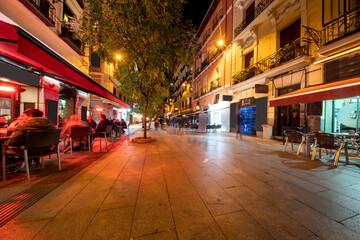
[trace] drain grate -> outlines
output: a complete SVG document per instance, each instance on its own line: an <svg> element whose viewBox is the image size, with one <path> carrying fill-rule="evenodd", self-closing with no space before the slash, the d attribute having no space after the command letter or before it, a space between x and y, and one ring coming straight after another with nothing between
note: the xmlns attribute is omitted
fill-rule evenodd
<svg viewBox="0 0 360 240"><path fill-rule="evenodd" d="M101 156L98 154L94 154L78 161L70 165L66 166L66 169L71 169L67 171L65 170L55 175L51 175L42 181L39 182L21 192L0 204L0 228L10 221L22 212L50 193L61 185L66 181L75 175L83 169L88 166ZM55 172L55 167L58 166L53 166Z"/></svg>

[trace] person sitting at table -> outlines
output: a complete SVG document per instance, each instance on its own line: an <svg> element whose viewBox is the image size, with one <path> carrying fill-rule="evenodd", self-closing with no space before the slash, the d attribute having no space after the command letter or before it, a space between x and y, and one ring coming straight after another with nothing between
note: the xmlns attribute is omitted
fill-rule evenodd
<svg viewBox="0 0 360 240"><path fill-rule="evenodd" d="M43 117L43 112L37 109L28 109L23 112L25 120L23 124L17 126L15 130L9 139L7 143L9 147L6 151L6 153L11 155L12 153L16 154L21 153L20 147L25 144L25 140L26 136L28 130L36 130L53 131L57 131L55 125L48 119ZM44 151L48 151L48 149L44 149ZM38 150L41 151L41 149ZM37 163L38 165L38 160Z"/></svg>
<svg viewBox="0 0 360 240"><path fill-rule="evenodd" d="M92 129L95 130L97 125L95 121L93 120L92 115L89 115L87 118L87 122Z"/></svg>
<svg viewBox="0 0 360 240"><path fill-rule="evenodd" d="M114 123L108 120L104 114L101 114L100 117L100 121L96 129L94 135L93 133L93 138L100 136L102 136L101 132L105 132L106 131L106 127L109 125L113 126L113 129L115 129L115 127L116 127Z"/></svg>
<svg viewBox="0 0 360 240"><path fill-rule="evenodd" d="M25 114L22 114L17 117L19 118L17 118L12 122L11 123L7 128L7 135L10 135L15 131L16 127L22 124L26 121L27 118Z"/></svg>
<svg viewBox="0 0 360 240"><path fill-rule="evenodd" d="M126 129L127 127L127 125L125 121L123 120L125 119L121 119L120 123L123 129Z"/></svg>
<svg viewBox="0 0 360 240"><path fill-rule="evenodd" d="M62 138L66 138L66 141L64 142L67 142L66 147L64 150L64 154L65 153L70 150L70 139L68 136L70 135L71 127L87 127L89 126L87 122L82 121L78 115L76 114L74 114L70 116L70 117L66 122L66 123L60 134ZM76 150L76 149L77 148L73 149ZM80 149L79 147L78 149Z"/></svg>

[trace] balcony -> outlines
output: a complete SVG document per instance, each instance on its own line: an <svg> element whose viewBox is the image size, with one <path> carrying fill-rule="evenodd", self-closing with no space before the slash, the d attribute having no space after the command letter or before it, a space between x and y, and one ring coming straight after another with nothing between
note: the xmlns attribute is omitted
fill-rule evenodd
<svg viewBox="0 0 360 240"><path fill-rule="evenodd" d="M213 21L213 25L212 29L214 30L216 28L223 16L222 9L220 9L215 17Z"/></svg>
<svg viewBox="0 0 360 240"><path fill-rule="evenodd" d="M201 70L202 70L208 66L209 65L209 61L207 57L201 64Z"/></svg>
<svg viewBox="0 0 360 240"><path fill-rule="evenodd" d="M215 80L210 83L210 91L212 91L221 87L221 83L219 82L221 82L221 78L219 78Z"/></svg>
<svg viewBox="0 0 360 240"><path fill-rule="evenodd" d="M61 30L62 30L60 35L59 36L72 48L79 54L81 55L85 55L82 46L83 48L82 43L77 37L75 32L71 31L71 29L63 22Z"/></svg>
<svg viewBox="0 0 360 240"><path fill-rule="evenodd" d="M274 0L262 0L255 8L254 18L245 18L235 29L235 34L234 38L240 34L247 26L263 12Z"/></svg>
<svg viewBox="0 0 360 240"><path fill-rule="evenodd" d="M233 85L247 80L260 74L261 74L288 62L304 56L310 56L310 48L311 40L307 38L300 38L289 44L287 44L282 48L281 48L276 52L267 57L244 69L240 71L233 76Z"/></svg>
<svg viewBox="0 0 360 240"><path fill-rule="evenodd" d="M202 88L201 89L201 96L202 96L208 93L209 91L208 92L208 87L206 86Z"/></svg>
<svg viewBox="0 0 360 240"><path fill-rule="evenodd" d="M323 29L324 35L324 45L326 45L339 40L343 38L358 32L360 31L360 8L357 8L352 11L345 14L336 19L333 20L325 25Z"/></svg>
<svg viewBox="0 0 360 240"><path fill-rule="evenodd" d="M32 12L42 21L48 26L53 27L55 26L56 17L55 12L56 14L56 11L50 0L18 0Z"/></svg>

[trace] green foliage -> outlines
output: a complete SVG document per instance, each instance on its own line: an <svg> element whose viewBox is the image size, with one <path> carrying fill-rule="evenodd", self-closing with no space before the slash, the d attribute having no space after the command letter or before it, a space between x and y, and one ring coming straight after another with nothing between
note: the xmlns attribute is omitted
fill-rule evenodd
<svg viewBox="0 0 360 240"><path fill-rule="evenodd" d="M97 51L102 58L109 62L115 62L115 55L119 54L123 57L117 64L116 77L120 84L120 89L125 95L139 104L139 110L146 114L148 108L157 109L161 101L167 94L167 87L173 75L174 66L180 63L191 64L200 49L195 38L195 28L188 22L184 25L181 20L183 0L86 0L87 4L86 13L81 21L82 27L78 32L84 41L93 46L97 46Z"/></svg>

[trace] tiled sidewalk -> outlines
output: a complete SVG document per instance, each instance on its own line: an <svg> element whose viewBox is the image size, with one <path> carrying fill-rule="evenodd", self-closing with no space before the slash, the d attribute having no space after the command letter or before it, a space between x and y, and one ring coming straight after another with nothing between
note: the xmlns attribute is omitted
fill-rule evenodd
<svg viewBox="0 0 360 240"><path fill-rule="evenodd" d="M82 170L15 218L0 229L0 239L206 239L360 239L360 171L355 165L332 168L329 164L296 156L295 153L283 153L281 145L277 142L245 137L242 141L234 139L231 135L186 133L169 129L165 131L150 131L150 136L156 136L159 141L149 144L134 144L126 141ZM13 184L15 189L20 184ZM4 190L0 189L0 197Z"/></svg>

